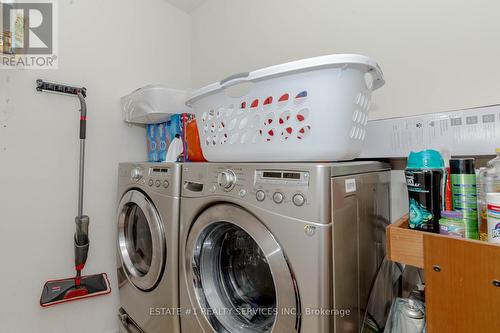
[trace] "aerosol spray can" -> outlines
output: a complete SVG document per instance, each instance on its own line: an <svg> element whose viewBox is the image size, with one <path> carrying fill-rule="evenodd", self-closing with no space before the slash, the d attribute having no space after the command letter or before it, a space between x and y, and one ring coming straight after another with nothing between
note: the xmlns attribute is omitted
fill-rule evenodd
<svg viewBox="0 0 500 333"><path fill-rule="evenodd" d="M391 307L384 333L422 333L426 331L425 310L425 304L418 300L409 298L411 299L396 298Z"/></svg>
<svg viewBox="0 0 500 333"><path fill-rule="evenodd" d="M477 193L476 174L474 164L475 160L472 158L463 158L459 159L450 159L450 167L453 203L453 209L463 212L464 217L464 221L466 228L466 238L473 239L479 239L477 209Z"/></svg>

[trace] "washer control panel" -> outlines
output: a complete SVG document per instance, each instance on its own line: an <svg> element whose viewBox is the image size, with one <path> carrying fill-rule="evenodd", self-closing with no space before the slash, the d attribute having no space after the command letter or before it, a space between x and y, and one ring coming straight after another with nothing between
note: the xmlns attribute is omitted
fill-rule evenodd
<svg viewBox="0 0 500 333"><path fill-rule="evenodd" d="M323 222L329 220L330 212L328 212L330 191L330 169L322 165L317 165L302 163L293 164L286 163L185 163L182 169L182 197L191 198L217 196L219 200L226 200L239 204L249 204L274 213L306 220Z"/></svg>
<svg viewBox="0 0 500 333"><path fill-rule="evenodd" d="M255 170L254 185L256 189L256 197L257 201L261 202L265 201L267 197L276 205L287 204L292 204L297 207L301 207L306 204L309 187L310 173L306 171L271 169L267 170Z"/></svg>
<svg viewBox="0 0 500 333"><path fill-rule="evenodd" d="M120 167L121 176L129 176L129 183L144 187L148 189L156 192L168 194L170 191L170 186L172 174L170 167L157 165L148 165L146 164L130 165L125 164Z"/></svg>
<svg viewBox="0 0 500 333"><path fill-rule="evenodd" d="M247 166L235 166L214 164L209 167L208 174L209 183L204 185L210 194L223 194L233 196L253 203L268 208L277 209L277 208L285 210L291 208L301 209L310 203L309 192L309 186L311 175L309 171L281 169L258 169ZM194 168L194 166L185 166L188 170Z"/></svg>
<svg viewBox="0 0 500 333"><path fill-rule="evenodd" d="M161 189L168 189L170 185L169 178L171 171L168 167L161 167L157 166L159 167L150 167L148 171L148 187L152 188Z"/></svg>

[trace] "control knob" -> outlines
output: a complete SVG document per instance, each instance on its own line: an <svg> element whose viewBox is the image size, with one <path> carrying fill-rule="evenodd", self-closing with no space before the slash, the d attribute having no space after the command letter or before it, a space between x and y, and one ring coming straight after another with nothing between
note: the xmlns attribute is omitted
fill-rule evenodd
<svg viewBox="0 0 500 333"><path fill-rule="evenodd" d="M258 190L256 193L256 199L259 201L264 201L266 197L266 195L264 191L262 190Z"/></svg>
<svg viewBox="0 0 500 333"><path fill-rule="evenodd" d="M134 181L138 182L143 176L143 172L142 168L138 167L136 167L131 170L131 179Z"/></svg>
<svg viewBox="0 0 500 333"><path fill-rule="evenodd" d="M305 196L299 193L293 196L292 201L295 205L299 207L304 205L306 201Z"/></svg>
<svg viewBox="0 0 500 333"><path fill-rule="evenodd" d="M218 174L218 185L223 189L226 191L230 191L235 185L237 179L235 173L231 170L226 170Z"/></svg>
<svg viewBox="0 0 500 333"><path fill-rule="evenodd" d="M284 195L280 192L275 192L273 195L273 200L276 204L280 204L282 203L284 199Z"/></svg>

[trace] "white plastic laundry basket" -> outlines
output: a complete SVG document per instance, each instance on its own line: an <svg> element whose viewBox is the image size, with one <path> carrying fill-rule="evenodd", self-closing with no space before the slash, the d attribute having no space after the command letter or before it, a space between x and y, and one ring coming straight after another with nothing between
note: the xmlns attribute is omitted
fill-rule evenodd
<svg viewBox="0 0 500 333"><path fill-rule="evenodd" d="M296 61L266 68L247 73L240 73L196 91L188 99L187 104L193 108L198 120L202 150L207 160L215 162L296 161L336 161L354 159L360 154L365 136L372 91L382 86L384 82L382 71L375 61L365 56L345 54L324 56Z"/></svg>

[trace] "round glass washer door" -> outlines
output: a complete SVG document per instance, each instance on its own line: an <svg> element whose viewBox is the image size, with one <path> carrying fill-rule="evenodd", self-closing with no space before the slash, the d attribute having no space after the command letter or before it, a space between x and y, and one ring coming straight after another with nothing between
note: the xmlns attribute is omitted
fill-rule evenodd
<svg viewBox="0 0 500 333"><path fill-rule="evenodd" d="M135 190L129 190L122 198L119 205L118 228L118 242L120 258L126 275L129 281L137 288L146 291L153 289L157 284L162 276L166 254L166 244L164 231L159 214L154 205L146 195L139 191Z"/></svg>
<svg viewBox="0 0 500 333"><path fill-rule="evenodd" d="M298 313L299 301L296 284L281 247L266 227L254 216L242 208L229 204L219 204L204 211L194 223L186 245L186 259L188 290L192 304L198 311L200 323L207 332L245 333L294 332L298 331L299 321Z"/></svg>

